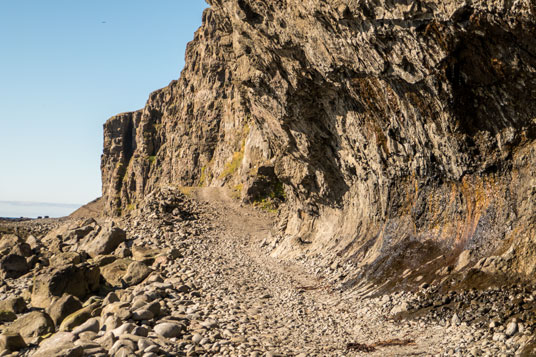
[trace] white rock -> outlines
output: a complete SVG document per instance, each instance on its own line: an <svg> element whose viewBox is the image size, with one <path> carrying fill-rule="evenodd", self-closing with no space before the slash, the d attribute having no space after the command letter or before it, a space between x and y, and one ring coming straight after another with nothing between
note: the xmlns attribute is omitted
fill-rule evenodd
<svg viewBox="0 0 536 357"><path fill-rule="evenodd" d="M455 326L459 325L461 322L461 321L457 314L456 313L452 316L451 323L454 327Z"/></svg>
<svg viewBox="0 0 536 357"><path fill-rule="evenodd" d="M460 271L468 266L471 262L472 256L472 252L469 250L464 250L459 256L457 262L457 264L455 268L455 271Z"/></svg>
<svg viewBox="0 0 536 357"><path fill-rule="evenodd" d="M137 326L131 323L126 323L111 331L116 337L120 337L121 335L130 333L130 332Z"/></svg>
<svg viewBox="0 0 536 357"><path fill-rule="evenodd" d="M505 332L506 336L510 337L511 336L515 334L518 330L518 326L516 322L510 322L507 326Z"/></svg>
<svg viewBox="0 0 536 357"><path fill-rule="evenodd" d="M506 339L506 335L503 333L495 333L493 336L492 340L498 342L504 342Z"/></svg>
<svg viewBox="0 0 536 357"><path fill-rule="evenodd" d="M407 302L402 302L396 306L391 310L391 314L393 315L397 314L401 312L404 312L408 310L408 306Z"/></svg>
<svg viewBox="0 0 536 357"><path fill-rule="evenodd" d="M164 337L170 338L177 337L179 336L182 330L182 326L177 324L171 323L160 323L154 327L154 332Z"/></svg>

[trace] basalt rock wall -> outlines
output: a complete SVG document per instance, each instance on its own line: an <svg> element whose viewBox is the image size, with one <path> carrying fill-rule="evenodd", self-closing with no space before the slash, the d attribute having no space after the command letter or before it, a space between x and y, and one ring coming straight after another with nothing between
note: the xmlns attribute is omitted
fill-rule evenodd
<svg viewBox="0 0 536 357"><path fill-rule="evenodd" d="M210 0L202 25L187 48L186 65L179 79L151 94L144 110L116 115L105 124L102 163L103 197L108 214L126 214L158 185L197 186L226 186L246 201L272 209L278 204L278 223L268 243L275 255L285 257L312 256L328 263L340 259L365 268L370 275L416 267L454 264L458 254L467 249L471 263L490 256L500 256L510 272L529 274L536 270L535 204L536 200L536 2L529 0L493 0L489 1L331 0Z"/></svg>

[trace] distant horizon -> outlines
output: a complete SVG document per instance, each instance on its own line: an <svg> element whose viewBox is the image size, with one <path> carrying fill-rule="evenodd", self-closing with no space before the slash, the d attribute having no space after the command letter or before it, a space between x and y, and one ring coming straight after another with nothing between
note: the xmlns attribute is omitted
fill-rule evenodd
<svg viewBox="0 0 536 357"><path fill-rule="evenodd" d="M74 206L78 206L84 205L90 202L92 202L91 201L83 203L74 203L56 202L52 202L30 201L26 201L4 200L0 200L0 203L4 203L9 204L24 206L30 205L34 205L55 206L61 207Z"/></svg>
<svg viewBox="0 0 536 357"><path fill-rule="evenodd" d="M10 201L0 200L0 218L18 218L22 217L27 218L34 218L47 216L54 218L67 216L87 203L65 203L43 202L17 201Z"/></svg>

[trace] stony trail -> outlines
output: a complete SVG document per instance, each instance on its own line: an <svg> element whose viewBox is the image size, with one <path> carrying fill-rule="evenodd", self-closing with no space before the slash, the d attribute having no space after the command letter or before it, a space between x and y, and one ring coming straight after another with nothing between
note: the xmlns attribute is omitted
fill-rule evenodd
<svg viewBox="0 0 536 357"><path fill-rule="evenodd" d="M10 261L4 259L0 271L6 277L0 286L0 309L11 309L0 325L0 356L65 357L158 356L511 356L530 341L532 328L512 322L509 317L493 321L494 327L466 323L470 315L442 300L444 296L434 297L434 290L424 288L434 299L429 303L410 292L400 292L373 298L365 296L363 288L341 289L337 279L338 273L299 261L277 259L271 256L263 243L270 233L276 215L236 201L224 188L163 188L149 195L140 206L116 222L88 220L33 221L9 224L4 228L24 236L25 243L12 234L2 236L0 241L10 253L6 257L20 256L25 250L29 255L25 273L7 270ZM479 305L479 296L448 296L455 303L468 302L485 315L502 314L506 301L513 301L512 295L488 291L488 297ZM396 312L432 305L437 307L436 312L417 319L399 319ZM532 289L523 294L516 293L524 303L512 307L511 314L518 314L520 306L531 306Z"/></svg>
<svg viewBox="0 0 536 357"><path fill-rule="evenodd" d="M426 325L415 322L395 322L386 318L384 305L393 306L388 299L360 299L357 291L341 293L330 289L312 272L302 265L279 261L270 257L259 247L269 231L273 217L268 213L245 206L230 198L223 188L206 188L195 191L193 197L210 208L205 223L212 228L193 245L194 253L185 257L184 263L194 270L193 283L200 288L202 298L199 303L199 310L207 309L207 318L218 321L219 331L230 338L230 344L221 345L215 354L248 355L264 355L343 356L356 355L383 356L434 355L456 349L473 335L470 328L457 327L449 328L438 325ZM380 347L374 352L359 352L346 349L349 343L371 344L395 339L415 341L407 346Z"/></svg>

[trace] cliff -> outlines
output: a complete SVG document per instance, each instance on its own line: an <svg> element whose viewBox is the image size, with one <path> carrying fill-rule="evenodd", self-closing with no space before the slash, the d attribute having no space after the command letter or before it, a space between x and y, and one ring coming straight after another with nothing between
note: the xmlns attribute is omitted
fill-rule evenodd
<svg viewBox="0 0 536 357"><path fill-rule="evenodd" d="M278 223L268 243L275 256L319 258L325 264L340 260L354 264L353 276L363 268L372 277L410 269L439 275L441 267L455 264L460 251L465 259L485 270L529 274L536 271L536 178L534 170L536 163L536 4L530 0L450 0L442 1L378 0L348 1L300 0L262 1L247 0L210 0L200 28L186 50L186 65L179 79L152 93L144 109L111 117L105 124L102 163L103 201L108 214L123 214L137 207L146 195L160 185L197 186L226 186L247 202L278 211Z"/></svg>

